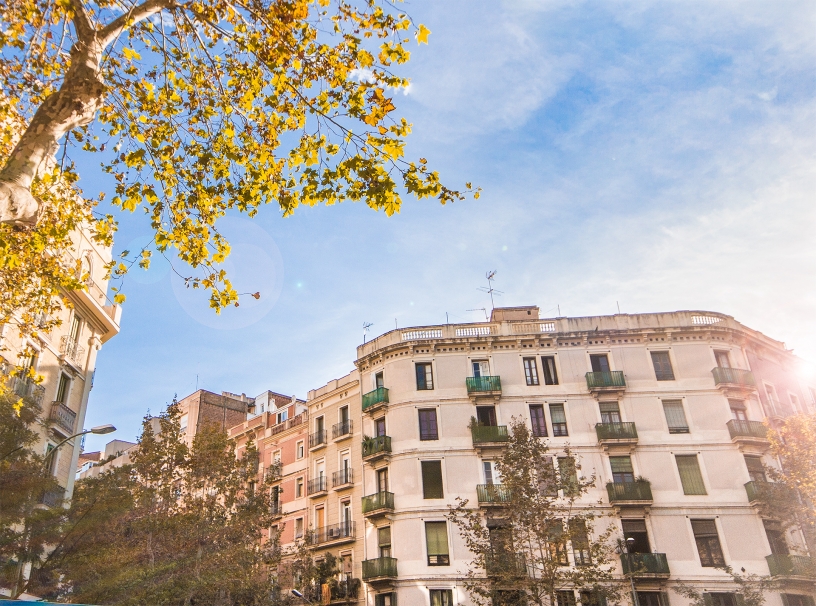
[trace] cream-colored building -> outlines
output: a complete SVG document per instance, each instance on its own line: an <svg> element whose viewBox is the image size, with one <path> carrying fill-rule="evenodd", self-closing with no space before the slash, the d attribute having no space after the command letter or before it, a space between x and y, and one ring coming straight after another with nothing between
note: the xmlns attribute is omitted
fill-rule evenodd
<svg viewBox="0 0 816 606"><path fill-rule="evenodd" d="M309 409L309 480L307 486L311 524L306 536L306 543L318 559L329 553L338 558L340 570L337 577L319 589L319 599L325 603L358 603L363 597L361 571L363 552L361 507L363 471L361 453L362 442L359 375L356 370L348 375L332 381L321 388L309 391L307 402Z"/></svg>
<svg viewBox="0 0 816 606"><path fill-rule="evenodd" d="M108 300L105 264L111 260L111 250L94 242L86 231L80 230L74 233L71 254L80 261L84 273L89 275L85 289L67 292L67 297L73 307L62 309L61 324L48 332L40 331L36 338L21 339L15 326L7 324L0 329L0 351L2 370L7 376L18 363L32 368L43 378L41 383L9 376L9 385L18 395L32 397L41 404L45 423L40 430L40 442L33 447L42 454L46 454L55 446L73 434L82 431L98 353L104 343L120 331L121 307ZM51 505L71 496L80 449L80 439L75 439L60 448L50 459L51 469L61 488L60 492L45 494L44 503ZM29 347L34 355L28 356Z"/></svg>
<svg viewBox="0 0 816 606"><path fill-rule="evenodd" d="M633 539L635 576L640 606L676 606L687 602L671 590L680 581L697 586L711 597L713 606L735 606L735 586L717 564L785 581L781 591L767 597L768 606L812 606L814 574L809 551L798 531L781 532L774 520L763 520L752 502L765 481L762 464L771 465L763 423L798 412L815 410L816 385L803 382L796 373L800 361L780 343L720 313L699 311L572 318L540 319L537 307L495 309L488 323L430 326L393 330L359 347L357 365L362 396L362 428L355 427L355 446L361 433L372 438L363 445L362 514L366 524L356 527L363 544L362 576L368 605L383 606L464 605L471 603L462 583L471 554L445 515L458 496L488 508L497 493L482 487L499 482L492 461L500 453L511 417L522 418L556 455L568 443L580 459L582 476L597 475L596 487L586 496L615 518L620 538ZM314 415L320 399L309 405ZM471 417L480 422L471 430ZM318 460L312 452L310 467Z"/></svg>

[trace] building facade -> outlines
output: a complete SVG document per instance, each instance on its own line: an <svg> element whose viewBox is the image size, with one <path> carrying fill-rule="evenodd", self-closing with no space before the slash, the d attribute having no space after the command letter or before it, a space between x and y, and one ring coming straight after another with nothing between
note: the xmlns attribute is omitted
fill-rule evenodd
<svg viewBox="0 0 816 606"><path fill-rule="evenodd" d="M70 304L61 310L60 325L48 331L39 331L36 337L21 339L15 326L9 325L0 326L0 372L6 375L9 386L17 395L31 397L42 406L43 423L39 430L41 439L32 447L43 456L65 439L83 430L97 356L103 344L120 331L121 308L106 297L108 283L105 266L111 259L111 249L95 243L85 229L73 233L72 255L80 262L83 273L89 275L84 289L66 292L65 297ZM49 458L50 468L60 487L56 492L44 495L43 502L48 505L58 504L64 498L70 499L81 449L78 437L63 445ZM9 375L16 365L32 369L43 379L39 383Z"/></svg>
<svg viewBox="0 0 816 606"><path fill-rule="evenodd" d="M669 313L540 319L538 307L496 309L487 323L415 327L391 331L358 348L363 466L361 510L365 528L356 528L365 558L361 569L367 603L374 606L470 604L462 583L471 555L446 515L457 496L484 507L494 506L496 492L485 487L500 482L494 467L512 418L521 419L557 454L568 444L580 462L580 475L598 480L586 498L614 517L620 539L631 539L633 554L622 556L618 572L633 574L641 606L663 606L688 602L670 590L681 581L699 588L718 606L735 606L734 584L720 565L784 581L781 591L768 597L769 606L812 606L814 569L808 548L798 530L785 531L772 519L762 519L755 498L766 480L763 469L776 464L769 458L765 426L793 413L816 411L816 386L804 383L797 374L799 360L780 343L720 313L688 311ZM633 572L632 557L637 559L639 572Z"/></svg>

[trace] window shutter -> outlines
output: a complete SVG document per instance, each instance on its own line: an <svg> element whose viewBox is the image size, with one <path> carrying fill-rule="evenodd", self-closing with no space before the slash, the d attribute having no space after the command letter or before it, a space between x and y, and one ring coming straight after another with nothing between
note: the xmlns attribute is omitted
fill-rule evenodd
<svg viewBox="0 0 816 606"><path fill-rule="evenodd" d="M565 412L563 404L551 404L550 407L551 415L551 419L552 423L566 423L566 419Z"/></svg>
<svg viewBox="0 0 816 606"><path fill-rule="evenodd" d="M391 545L391 530L390 526L386 526L378 529L378 547L386 547Z"/></svg>
<svg viewBox="0 0 816 606"><path fill-rule="evenodd" d="M447 526L446 522L425 522L427 547L429 556L448 555Z"/></svg>
<svg viewBox="0 0 816 606"><path fill-rule="evenodd" d="M422 461L421 464L423 484L423 498L428 499L433 499L444 498L443 489L443 485L441 467L441 461Z"/></svg>
<svg viewBox="0 0 816 606"><path fill-rule="evenodd" d="M609 412L619 412L619 406L617 402L599 402L600 413Z"/></svg>
<svg viewBox="0 0 816 606"><path fill-rule="evenodd" d="M683 405L681 400L664 400L663 403L664 412L670 433L683 433L688 432L688 424L684 412Z"/></svg>
<svg viewBox="0 0 816 606"><path fill-rule="evenodd" d="M609 458L611 467L613 473L633 473L633 468L630 456L614 456Z"/></svg>
<svg viewBox="0 0 816 606"><path fill-rule="evenodd" d="M696 455L676 455L676 463L685 495L705 495L707 494Z"/></svg>

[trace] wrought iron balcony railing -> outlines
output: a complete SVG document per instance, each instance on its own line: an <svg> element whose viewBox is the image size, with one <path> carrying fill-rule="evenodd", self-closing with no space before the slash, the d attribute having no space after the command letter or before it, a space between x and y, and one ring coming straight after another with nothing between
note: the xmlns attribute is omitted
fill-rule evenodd
<svg viewBox="0 0 816 606"><path fill-rule="evenodd" d="M587 372L585 376L588 388L590 390L606 388L621 388L625 387L625 379L622 371L610 371L606 372Z"/></svg>
<svg viewBox="0 0 816 606"><path fill-rule="evenodd" d="M596 433L599 441L612 440L637 440L638 436L636 427L634 422L614 422L610 423L600 423L596 424Z"/></svg>
<svg viewBox="0 0 816 606"><path fill-rule="evenodd" d="M310 531L307 536L307 542L311 545L318 545L330 542L348 539L352 540L355 538L356 526L355 521L348 521L346 522L327 526Z"/></svg>
<svg viewBox="0 0 816 606"><path fill-rule="evenodd" d="M767 440L767 436L768 428L763 423L758 421L738 420L733 419L728 421L727 425L731 438L753 438Z"/></svg>
<svg viewBox="0 0 816 606"><path fill-rule="evenodd" d="M55 488L45 491L40 498L40 503L48 507L55 508L62 505L66 491L64 487L58 486Z"/></svg>
<svg viewBox="0 0 816 606"><path fill-rule="evenodd" d="M466 387L469 394L473 393L496 392L502 392L500 376L484 376L480 377L466 377Z"/></svg>
<svg viewBox="0 0 816 606"><path fill-rule="evenodd" d="M334 425L333 424L332 431L332 438L336 440L336 439L347 436L351 435L353 426L351 420L347 420Z"/></svg>
<svg viewBox="0 0 816 606"><path fill-rule="evenodd" d="M312 495L329 490L327 489L327 476L321 476L320 477L309 480L307 484L307 494Z"/></svg>
<svg viewBox="0 0 816 606"><path fill-rule="evenodd" d="M751 372L747 370L721 367L716 367L711 370L715 381L715 385L726 384L736 385L746 387L754 387L755 383L754 378Z"/></svg>
<svg viewBox="0 0 816 606"><path fill-rule="evenodd" d="M670 573L666 554L660 553L629 553L620 555L624 574L636 576L669 575Z"/></svg>
<svg viewBox="0 0 816 606"><path fill-rule="evenodd" d="M50 421L66 432L66 436L73 433L76 422L77 413L70 409L62 402L55 401L52 404L50 415Z"/></svg>
<svg viewBox="0 0 816 606"><path fill-rule="evenodd" d="M309 435L309 447L314 448L327 444L327 432L324 430L313 433Z"/></svg>
<svg viewBox="0 0 816 606"><path fill-rule="evenodd" d="M500 504L509 502L510 498L510 493L509 489L500 484L482 484L477 486L477 495L479 503L490 504Z"/></svg>
<svg viewBox="0 0 816 606"><path fill-rule="evenodd" d="M84 362L85 350L77 341L73 340L66 334L61 337L59 350L62 355L70 360L78 366L82 366Z"/></svg>
<svg viewBox="0 0 816 606"><path fill-rule="evenodd" d="M362 445L362 456L364 459L378 455L383 455L391 452L391 438L388 436L378 436L363 440Z"/></svg>
<svg viewBox="0 0 816 606"><path fill-rule="evenodd" d="M383 491L362 497L362 510L363 514L366 514L382 510L394 510L394 494L386 491Z"/></svg>
<svg viewBox="0 0 816 606"><path fill-rule="evenodd" d="M332 476L332 482L333 488L337 488L339 486L348 485L353 483L353 469L349 467L350 468L345 468L333 473Z"/></svg>
<svg viewBox="0 0 816 606"><path fill-rule="evenodd" d="M362 573L363 581L386 578L397 578L397 562L396 558L388 557L380 557L380 558L365 560L362 563Z"/></svg>
<svg viewBox="0 0 816 606"><path fill-rule="evenodd" d="M478 445L492 443L500 443L507 442L509 438L508 430L507 426L489 426L473 425L471 429L473 444Z"/></svg>
<svg viewBox="0 0 816 606"><path fill-rule="evenodd" d="M380 404L387 404L389 400L388 397L388 388L381 387L367 393L362 396L362 411L366 411L375 407Z"/></svg>
<svg viewBox="0 0 816 606"><path fill-rule="evenodd" d="M807 556L784 554L775 554L766 556L766 558L771 576L794 576L812 579L816 579L816 566L813 558Z"/></svg>
<svg viewBox="0 0 816 606"><path fill-rule="evenodd" d="M610 482L606 484L610 503L625 501L646 501L651 502L653 499L649 481L645 480L637 480L633 482Z"/></svg>

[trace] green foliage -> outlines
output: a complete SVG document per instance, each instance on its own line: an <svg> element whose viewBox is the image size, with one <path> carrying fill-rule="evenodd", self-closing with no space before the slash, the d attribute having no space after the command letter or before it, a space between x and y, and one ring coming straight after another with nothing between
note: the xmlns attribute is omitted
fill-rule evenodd
<svg viewBox="0 0 816 606"><path fill-rule="evenodd" d="M479 606L491 604L496 600L552 606L557 604L557 592L564 590L587 591L597 596L615 600L620 592L620 583L613 575L615 563L611 539L616 530L611 524L599 524L598 504L581 499L595 483L595 477L581 478L576 475L581 466L568 446L559 455L564 461L556 465L546 443L533 435L523 422L514 418L509 426L510 438L496 464L501 483L502 507L490 507L488 513L468 506L468 501L458 498L456 506L450 508L449 519L455 523L473 556L465 584L473 602Z"/></svg>
<svg viewBox="0 0 816 606"><path fill-rule="evenodd" d="M739 572L734 571L730 566L719 568L731 577L735 585L734 589L737 596L737 602L739 606L763 606L765 602L765 596L769 592L778 590L778 585L770 577L746 573L744 568ZM707 599L705 594L696 587L680 582L674 586L674 591L688 600L692 606L712 606L711 601Z"/></svg>
<svg viewBox="0 0 816 606"><path fill-rule="evenodd" d="M274 570L279 556L276 535L265 539L264 531L272 525L270 488L262 483L254 485L256 451L250 443L245 457L237 460L232 443L218 426L206 426L199 430L190 448L182 441L178 409L174 402L158 420L160 431L155 435L147 418L131 464L77 484L62 541L43 563L37 576L41 590L55 597L78 602L106 604L228 604L257 605L274 604L272 596L275 584L269 570Z"/></svg>

